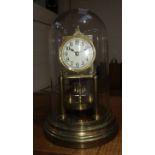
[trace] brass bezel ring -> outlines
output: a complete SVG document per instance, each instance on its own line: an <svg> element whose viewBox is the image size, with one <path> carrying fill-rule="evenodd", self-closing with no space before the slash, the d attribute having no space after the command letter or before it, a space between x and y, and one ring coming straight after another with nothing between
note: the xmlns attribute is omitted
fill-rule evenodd
<svg viewBox="0 0 155 155"><path fill-rule="evenodd" d="M62 65L67 69L71 71L79 73L80 72L84 71L89 68L90 68L94 61L96 57L96 51L93 43L89 37L85 35L80 32L78 33L72 35L74 36L65 36L63 39L63 41L59 49L59 59ZM71 67L67 65L64 62L62 56L63 58L63 48L67 41L68 42L70 40L74 39L77 38L84 40L84 41L89 43L91 45L93 52L93 57L90 63L87 65L81 68L77 69Z"/></svg>

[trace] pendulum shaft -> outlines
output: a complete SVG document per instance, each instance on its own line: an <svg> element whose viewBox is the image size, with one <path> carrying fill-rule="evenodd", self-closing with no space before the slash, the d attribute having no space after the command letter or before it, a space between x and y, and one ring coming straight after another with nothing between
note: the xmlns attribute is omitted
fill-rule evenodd
<svg viewBox="0 0 155 155"><path fill-rule="evenodd" d="M79 79L79 87L78 85L79 91L79 102L81 106L82 100L82 95L81 97L82 93L82 88L80 78Z"/></svg>

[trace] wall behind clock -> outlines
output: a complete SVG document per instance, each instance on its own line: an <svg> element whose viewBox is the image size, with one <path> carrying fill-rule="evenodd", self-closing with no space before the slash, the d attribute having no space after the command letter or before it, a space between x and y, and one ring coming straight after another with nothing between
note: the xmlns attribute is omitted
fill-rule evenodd
<svg viewBox="0 0 155 155"><path fill-rule="evenodd" d="M48 35L51 22L55 19L56 15L56 14L34 3L33 6L33 91L36 92L43 88L44 88L50 85L49 62L49 56Z"/></svg>

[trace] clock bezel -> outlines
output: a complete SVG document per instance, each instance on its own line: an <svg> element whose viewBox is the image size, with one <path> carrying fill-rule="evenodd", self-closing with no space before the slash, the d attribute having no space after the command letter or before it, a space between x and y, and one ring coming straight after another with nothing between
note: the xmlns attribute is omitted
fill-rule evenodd
<svg viewBox="0 0 155 155"><path fill-rule="evenodd" d="M83 34L83 32L82 34L78 28L75 33L71 36L64 36L63 39L62 43L59 49L59 59L61 63L64 67L70 71L76 72L78 73L86 70L92 67L93 64L95 60L96 56L96 50L92 41L89 36ZM75 39L77 38L81 39L89 43L91 46L93 53L93 57L91 61L90 60L89 64L81 68L77 69L78 68L73 68L70 66L66 65L66 63L64 63L63 58L63 48L67 41L68 42L70 40Z"/></svg>

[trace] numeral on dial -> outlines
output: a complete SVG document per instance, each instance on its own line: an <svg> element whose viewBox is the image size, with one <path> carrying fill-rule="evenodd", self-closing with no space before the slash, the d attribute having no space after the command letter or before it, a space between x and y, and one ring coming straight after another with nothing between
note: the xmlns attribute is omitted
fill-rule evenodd
<svg viewBox="0 0 155 155"><path fill-rule="evenodd" d="M65 52L64 55L67 56L68 54L68 52Z"/></svg>
<svg viewBox="0 0 155 155"><path fill-rule="evenodd" d="M76 63L76 67L79 67L79 63Z"/></svg>
<svg viewBox="0 0 155 155"><path fill-rule="evenodd" d="M66 60L69 61L69 57L67 57Z"/></svg>
<svg viewBox="0 0 155 155"><path fill-rule="evenodd" d="M75 40L75 45L79 45L79 40Z"/></svg>
<svg viewBox="0 0 155 155"><path fill-rule="evenodd" d="M81 65L84 65L84 61L83 62L82 60Z"/></svg>
<svg viewBox="0 0 155 155"><path fill-rule="evenodd" d="M70 46L73 46L73 42L70 42Z"/></svg>
<svg viewBox="0 0 155 155"><path fill-rule="evenodd" d="M81 45L82 46L84 46L84 42L82 40Z"/></svg>
<svg viewBox="0 0 155 155"><path fill-rule="evenodd" d="M70 61L71 67L73 65L73 61Z"/></svg>

